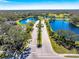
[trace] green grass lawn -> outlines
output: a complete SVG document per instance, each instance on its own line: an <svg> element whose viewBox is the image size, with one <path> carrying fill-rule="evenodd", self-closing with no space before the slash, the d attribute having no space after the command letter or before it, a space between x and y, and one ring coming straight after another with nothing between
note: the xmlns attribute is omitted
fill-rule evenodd
<svg viewBox="0 0 79 59"><path fill-rule="evenodd" d="M63 57L74 58L79 58L79 56L65 56Z"/></svg>
<svg viewBox="0 0 79 59"><path fill-rule="evenodd" d="M59 45L52 39L50 39L51 45L53 49L54 49L56 53L63 54L77 54L77 53L76 49L69 50L60 45Z"/></svg>

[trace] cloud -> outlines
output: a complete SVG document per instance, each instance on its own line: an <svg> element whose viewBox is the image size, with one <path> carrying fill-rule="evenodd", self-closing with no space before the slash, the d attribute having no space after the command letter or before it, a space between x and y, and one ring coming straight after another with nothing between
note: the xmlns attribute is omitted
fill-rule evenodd
<svg viewBox="0 0 79 59"><path fill-rule="evenodd" d="M6 0L0 0L0 2L9 2Z"/></svg>

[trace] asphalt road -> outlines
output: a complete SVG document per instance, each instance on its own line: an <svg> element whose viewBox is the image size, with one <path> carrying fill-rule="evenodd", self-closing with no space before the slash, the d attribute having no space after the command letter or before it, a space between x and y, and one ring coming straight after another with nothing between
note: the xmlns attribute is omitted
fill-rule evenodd
<svg viewBox="0 0 79 59"><path fill-rule="evenodd" d="M37 30L36 25L37 25L39 21L37 21L34 26L34 29L32 33L32 41L30 45L30 46L32 49L30 56L27 58L25 59L77 59L75 58L66 58L55 53L51 46L48 34L46 28L46 26L43 20L42 23L44 26L42 29L42 48L37 48L37 32L38 28Z"/></svg>

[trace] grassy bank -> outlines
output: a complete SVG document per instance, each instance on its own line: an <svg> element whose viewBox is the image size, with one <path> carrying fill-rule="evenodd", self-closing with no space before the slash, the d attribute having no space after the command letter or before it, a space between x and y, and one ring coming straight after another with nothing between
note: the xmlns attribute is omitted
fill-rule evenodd
<svg viewBox="0 0 79 59"><path fill-rule="evenodd" d="M72 58L79 58L79 56L65 56L63 57Z"/></svg>
<svg viewBox="0 0 79 59"><path fill-rule="evenodd" d="M56 53L63 54L76 54L77 52L75 49L71 50L69 50L65 48L61 45L59 45L53 40L55 39L50 39L52 48L54 49Z"/></svg>

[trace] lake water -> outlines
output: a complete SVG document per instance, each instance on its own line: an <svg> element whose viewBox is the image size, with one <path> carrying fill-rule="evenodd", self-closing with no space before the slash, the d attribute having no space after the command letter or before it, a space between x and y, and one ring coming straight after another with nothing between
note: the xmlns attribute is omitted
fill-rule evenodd
<svg viewBox="0 0 79 59"><path fill-rule="evenodd" d="M62 30L68 30L73 32L77 34L79 34L79 28L66 21L62 20L54 20L56 21L51 21L50 24L51 28L55 31Z"/></svg>
<svg viewBox="0 0 79 59"><path fill-rule="evenodd" d="M22 24L26 24L31 21L34 22L38 19L31 17L29 18L28 18L18 21Z"/></svg>

